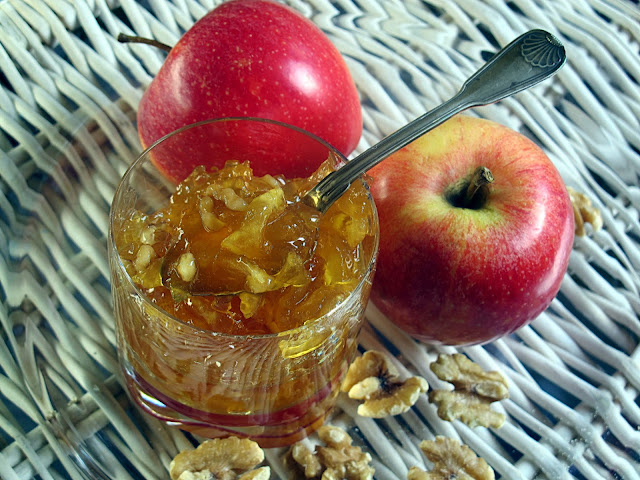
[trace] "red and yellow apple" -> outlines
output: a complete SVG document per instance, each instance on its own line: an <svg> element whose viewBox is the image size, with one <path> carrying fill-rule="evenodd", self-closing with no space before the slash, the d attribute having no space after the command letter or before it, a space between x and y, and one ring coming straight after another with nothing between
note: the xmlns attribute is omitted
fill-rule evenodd
<svg viewBox="0 0 640 480"><path fill-rule="evenodd" d="M142 97L137 114L138 130L142 145L146 148L156 140L181 127L198 121L224 117L258 117L285 122L315 134L347 156L356 147L362 132L361 108L355 84L343 58L327 36L311 21L289 6L267 0L232 0L219 5L194 24L171 49L164 63ZM154 163L169 177L176 181L183 180L198 164L206 164L201 143L212 139L190 138L176 154L154 159ZM308 176L319 163L313 156L318 152L304 152L297 156L285 151L272 161L277 165L287 163L283 169L297 176ZM236 150L260 149L264 142L278 143L278 136L256 138L251 131L241 131L238 136L240 144ZM253 165L257 175L278 170L268 166Z"/></svg>
<svg viewBox="0 0 640 480"><path fill-rule="evenodd" d="M573 212L565 184L552 162L535 143L520 133L494 122L462 115L458 115L389 157L369 172L373 178L371 190L378 209L381 230L378 264L371 297L377 308L393 322L416 338L425 342L450 345L465 345L486 343L512 332L531 321L546 309L558 292L567 267L574 236Z"/></svg>

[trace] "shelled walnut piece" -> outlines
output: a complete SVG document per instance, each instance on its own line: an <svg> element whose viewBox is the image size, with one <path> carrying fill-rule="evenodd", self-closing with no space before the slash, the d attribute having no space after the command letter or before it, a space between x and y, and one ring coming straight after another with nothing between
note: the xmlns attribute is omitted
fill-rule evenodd
<svg viewBox="0 0 640 480"><path fill-rule="evenodd" d="M362 452L361 448L352 445L352 439L343 429L333 426L326 425L319 428L317 432L319 438L325 445L318 445L313 452L302 443L294 444L289 450L288 455L294 466L306 479L335 480L371 480L375 472L374 468L370 466L371 457L369 453Z"/></svg>
<svg viewBox="0 0 640 480"><path fill-rule="evenodd" d="M477 456L468 446L464 445L453 439L439 436L432 441L422 441L420 447L424 454L433 464L432 470L426 472L415 466L408 471L408 480L494 480L495 476L493 469L487 464L485 460Z"/></svg>
<svg viewBox="0 0 640 480"><path fill-rule="evenodd" d="M366 352L350 365L340 390L347 393L350 398L364 401L357 409L358 415L375 418L381 418L391 415L397 415L405 412L413 406L421 394L428 390L428 383L424 378L416 376L401 381L397 370L385 354L374 350Z"/></svg>
<svg viewBox="0 0 640 480"><path fill-rule="evenodd" d="M431 370L442 380L452 383L454 387L454 391L444 390L432 390L429 395L429 400L438 405L438 416L444 420L451 421L459 419L472 428L478 426L500 428L505 420L504 414L491 410L490 403L508 398L508 389L506 380L499 372L495 371L486 372L479 366L462 354L457 353L452 355L441 354L436 361L430 365Z"/></svg>
<svg viewBox="0 0 640 480"><path fill-rule="evenodd" d="M586 234L585 224L590 223L594 232L599 230L603 225L602 216L600 210L593 206L591 200L586 194L577 191L571 187L567 187L574 213L575 233L578 236L585 236Z"/></svg>
<svg viewBox="0 0 640 480"><path fill-rule="evenodd" d="M264 461L264 453L257 443L248 439L240 439L236 437L227 437L229 438L207 440L193 450L182 451L173 459L170 465L170 475L172 480L268 480L270 476L270 467L254 468Z"/></svg>

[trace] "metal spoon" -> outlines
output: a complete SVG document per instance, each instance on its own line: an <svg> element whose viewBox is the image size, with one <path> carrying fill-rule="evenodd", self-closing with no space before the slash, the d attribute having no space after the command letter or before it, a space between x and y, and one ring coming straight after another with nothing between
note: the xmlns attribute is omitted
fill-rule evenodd
<svg viewBox="0 0 640 480"><path fill-rule="evenodd" d="M498 52L482 67L465 82L457 94L447 101L401 128L353 159L342 167L328 175L303 197L303 201L323 213L342 195L357 178L390 155L458 113L472 107L491 104L539 83L553 74L565 63L566 55L564 47L554 35L543 30L536 29L523 34Z"/></svg>
<svg viewBox="0 0 640 480"><path fill-rule="evenodd" d="M460 90L454 97L398 130L324 178L305 195L299 205L314 208L322 214L348 189L351 184L365 172L395 152L456 114L471 107L490 104L535 85L553 74L564 64L566 58L564 46L551 34L542 30L531 30L516 39L493 56L488 62L466 81ZM193 295L228 295L243 292L243 287L239 285L226 292L192 292ZM307 254L309 258L313 253L314 245ZM316 224L310 224L309 228L317 228Z"/></svg>

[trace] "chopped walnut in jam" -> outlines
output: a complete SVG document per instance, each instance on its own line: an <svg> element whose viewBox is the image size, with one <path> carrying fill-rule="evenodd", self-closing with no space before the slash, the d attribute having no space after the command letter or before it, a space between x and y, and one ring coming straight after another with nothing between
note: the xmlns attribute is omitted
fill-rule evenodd
<svg viewBox="0 0 640 480"><path fill-rule="evenodd" d="M428 390L428 383L423 377L415 376L404 380L400 379L397 370L385 354L377 351L367 351L351 364L341 388L342 392L347 392L350 398L364 401L357 409L358 415L375 418L381 418L391 415L397 415L405 412L411 408L422 394Z"/></svg>
<svg viewBox="0 0 640 480"><path fill-rule="evenodd" d="M444 420L451 421L459 419L470 427L481 426L498 428L503 425L505 419L504 414L491 410L490 403L508 398L508 389L506 379L497 371L486 372L478 365L473 362L464 355L456 353L452 355L441 354L436 361L430 365L431 370L442 380L452 383L454 387L454 391L444 390L432 390L429 395L429 400L438 405L438 416Z"/></svg>
<svg viewBox="0 0 640 480"><path fill-rule="evenodd" d="M494 480L495 476L493 469L488 465L484 459L478 457L468 446L461 444L456 440L440 436L431 441L422 441L420 447L427 459L433 463L432 470L426 472L415 466L408 471L408 480Z"/></svg>
<svg viewBox="0 0 640 480"><path fill-rule="evenodd" d="M229 438L208 440L204 442L195 449L180 452L172 461L170 465L170 475L172 480L268 480L270 476L270 467L255 468L264 461L264 453L257 443L248 439L240 439L236 437L227 437Z"/></svg>

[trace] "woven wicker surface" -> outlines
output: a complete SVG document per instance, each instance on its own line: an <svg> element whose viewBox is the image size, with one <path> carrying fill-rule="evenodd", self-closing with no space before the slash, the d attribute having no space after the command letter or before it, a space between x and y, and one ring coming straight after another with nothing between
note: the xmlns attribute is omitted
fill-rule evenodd
<svg viewBox="0 0 640 480"><path fill-rule="evenodd" d="M407 414L379 421L356 417L352 403L342 399L333 422L347 426L354 438L372 454L377 479L404 479L410 466L426 464L417 447L420 440L444 435L461 439L489 462L500 479L640 478L640 370L639 366L640 310L640 187L640 8L628 0L512 0L336 1L289 2L323 28L346 58L362 97L365 128L359 151L450 96L492 51L530 28L543 28L557 35L568 49L568 63L553 79L503 102L472 112L522 131L541 145L559 168L567 184L588 194L603 214L604 228L577 239L559 296L544 314L514 335L483 347L464 348L464 353L486 368L500 370L509 380L511 398L494 407L507 414L507 423L497 431L441 421L424 398ZM171 44L216 2L188 0L1 0L0 5L0 295L0 477L4 479L53 478L168 478L167 465L177 452L192 446L194 439L138 413L130 404L118 378L106 249L108 208L118 179L140 150L134 122L137 103L164 57L145 46L117 44L115 37L119 32L135 33ZM370 307L361 346L391 351L402 370L420 373L433 385L440 385L427 366L439 352L454 350L421 345L398 331ZM274 478L286 478L278 451L267 451Z"/></svg>

